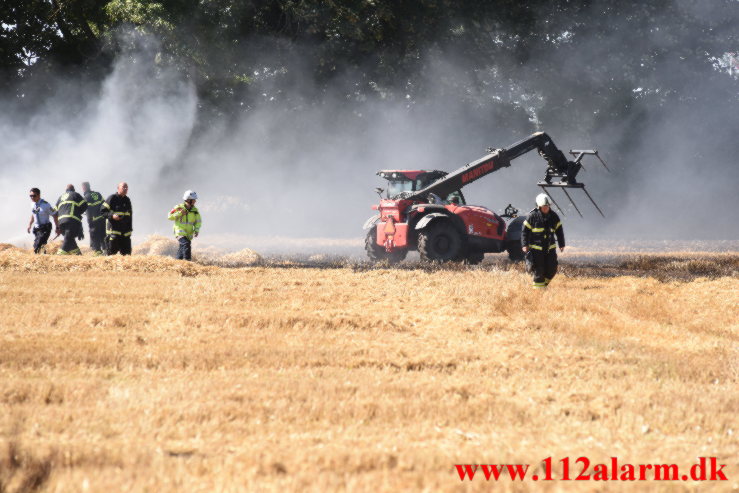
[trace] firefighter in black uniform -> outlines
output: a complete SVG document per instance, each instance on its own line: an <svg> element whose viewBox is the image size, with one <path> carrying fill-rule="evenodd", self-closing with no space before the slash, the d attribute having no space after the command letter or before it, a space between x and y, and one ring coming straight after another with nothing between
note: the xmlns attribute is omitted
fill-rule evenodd
<svg viewBox="0 0 739 493"><path fill-rule="evenodd" d="M107 220L106 224L107 244L107 255L114 255L119 252L123 255L131 255L132 215L132 208L130 199L127 197L128 187L127 183L123 182L118 185L117 193L110 196L102 203L101 213Z"/></svg>
<svg viewBox="0 0 739 493"><path fill-rule="evenodd" d="M558 265L556 249L558 245L562 252L565 247L565 242L563 228L558 215L550 207L550 198L543 193L536 197L537 208L531 211L523 224L521 241L523 251L526 252L527 263L533 273L533 287L538 288L546 288L556 274Z"/></svg>
<svg viewBox="0 0 739 493"><path fill-rule="evenodd" d="M86 214L87 216L88 230L90 238L90 246L93 252L97 255L102 255L104 250L105 230L105 219L101 213L103 198L101 194L95 191L91 191L89 182L82 182L82 191L88 206Z"/></svg>
<svg viewBox="0 0 739 493"><path fill-rule="evenodd" d="M79 194L75 190L74 185L68 184L65 193L59 197L55 207L57 214L60 232L63 236L63 242L61 247L56 253L60 255L81 255L81 252L77 244L76 239L84 239L82 223L82 215L86 210L88 206L86 200Z"/></svg>

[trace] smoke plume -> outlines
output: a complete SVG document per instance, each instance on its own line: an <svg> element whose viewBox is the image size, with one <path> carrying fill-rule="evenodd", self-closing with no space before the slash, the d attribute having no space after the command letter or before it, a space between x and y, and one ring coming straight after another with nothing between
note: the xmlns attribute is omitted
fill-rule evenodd
<svg viewBox="0 0 739 493"><path fill-rule="evenodd" d="M676 239L737 238L739 222L713 220L736 196L739 173L734 154L739 128L739 98L724 96L737 88L737 78L713 69L703 74L685 71L681 53L670 54L670 44L688 46L692 40L656 29L652 43L668 45L650 86L627 75L620 58L607 55L629 39L628 23L624 21L604 35L577 36L546 59L533 54L525 65L505 67L482 61L472 71L452 52L429 49L424 59L423 93L373 86L372 98L353 91L353 75L348 72L316 102L310 76L293 73L297 96L269 90L269 79L300 68L266 67L254 76L263 78L258 104L245 103L237 118L199 121L201 102L190 79L160 63L155 40L137 43L134 51L121 53L103 82L62 78L54 81L55 92L29 114L20 114L10 101L0 101L0 192L5 200L0 241L23 242L30 211L27 190L37 185L46 199L53 203L68 183L88 182L107 197L119 181L128 181L134 209L134 241L152 233L168 234L170 225L165 216L187 188L197 190L204 219L203 240L215 235L356 238L377 199L373 189L384 184L373 174L379 169L454 169L483 155L487 147L504 147L537 130L547 131L561 148L598 148L614 172L608 175L594 159L581 177L608 217L602 219L581 193L573 192L586 218L581 220L559 192L552 192L567 213L565 226L575 237ZM463 190L468 201L500 211L510 203L528 212L546 167L534 152ZM628 117L611 117L591 89L619 83L630 96ZM683 103L663 106L653 104L663 87L684 91ZM554 110L541 91L543 76L550 91L568 104ZM707 8L692 14L707 17L721 15ZM675 9L695 9L693 3L675 2ZM542 75L541 67L559 67Z"/></svg>

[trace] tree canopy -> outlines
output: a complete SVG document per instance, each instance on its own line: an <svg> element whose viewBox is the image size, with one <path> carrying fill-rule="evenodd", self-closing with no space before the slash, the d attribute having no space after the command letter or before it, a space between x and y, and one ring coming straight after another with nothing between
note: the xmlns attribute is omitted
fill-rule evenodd
<svg viewBox="0 0 739 493"><path fill-rule="evenodd" d="M319 100L329 87L341 87L350 97L412 100L434 90L449 94L465 103L486 106L512 104L535 120L546 120L565 111L593 126L629 116L638 102L657 107L700 100L700 81L714 80L719 91L709 96L737 104L737 79L726 75L725 56L739 48L739 2L733 0L698 1L669 0L612 2L593 0L494 0L483 2L468 0L74 0L6 0L0 7L0 66L4 94L21 98L29 83L50 84L49 75L82 74L101 78L117 55L128 53L139 35L150 35L159 42L147 52L162 67L175 68L195 84L204 110L223 116L259 104L265 93L288 100L298 97ZM445 60L447 71L434 66L433 60Z"/></svg>

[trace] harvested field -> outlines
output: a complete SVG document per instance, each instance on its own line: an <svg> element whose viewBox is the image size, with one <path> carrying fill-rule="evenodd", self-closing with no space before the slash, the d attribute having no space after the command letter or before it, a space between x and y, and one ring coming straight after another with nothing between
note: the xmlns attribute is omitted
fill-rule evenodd
<svg viewBox="0 0 739 493"><path fill-rule="evenodd" d="M561 257L562 271L548 291L532 291L526 273L497 256L479 266L426 267L410 261L392 269L333 257L293 260L244 255L218 265L219 255L190 264L154 255L113 258L34 256L23 250L0 247L0 491L246 491L423 491L506 491L624 489L729 491L739 487L739 253L573 253ZM454 463L532 463L569 456L598 462L665 463L687 468L700 456L719 458L729 482L640 482L627 484L582 482L459 481Z"/></svg>

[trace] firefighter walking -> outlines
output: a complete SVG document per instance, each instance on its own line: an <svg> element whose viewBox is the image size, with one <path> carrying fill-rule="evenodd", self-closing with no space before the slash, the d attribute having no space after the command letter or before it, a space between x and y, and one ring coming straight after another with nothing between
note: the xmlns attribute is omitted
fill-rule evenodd
<svg viewBox="0 0 739 493"><path fill-rule="evenodd" d="M100 213L106 220L107 255L114 255L119 252L122 255L131 255L132 215L132 207L130 199L127 195L128 191L128 184L122 181L118 186L117 193L111 195L103 202Z"/></svg>
<svg viewBox="0 0 739 493"><path fill-rule="evenodd" d="M526 254L527 263L533 274L533 287L538 288L546 288L556 274L558 265L556 249L558 245L561 252L565 247L565 239L562 224L557 214L551 210L550 198L544 192L536 197L537 208L531 211L523 224L521 241L523 250Z"/></svg>
<svg viewBox="0 0 739 493"><path fill-rule="evenodd" d="M90 246L95 255L102 255L104 250L105 230L105 219L101 212L103 202L103 198L101 194L91 190L89 182L82 182L82 192L88 206L86 213L88 226L88 231L90 238Z"/></svg>
<svg viewBox="0 0 739 493"><path fill-rule="evenodd" d="M86 200L80 194L76 192L74 186L70 184L66 187L66 191L58 200L55 208L57 215L60 231L63 236L63 242L61 247L56 253L60 255L82 255L76 240L84 238L82 223L82 215L86 210L88 206Z"/></svg>
<svg viewBox="0 0 739 493"><path fill-rule="evenodd" d="M198 198L197 193L191 190L187 190L183 196L183 203L177 205L169 212L168 219L174 221L174 233L179 243L179 247L177 255L177 259L186 260L191 261L192 250L191 245L193 238L198 236L202 221L199 211L195 206L195 203Z"/></svg>

